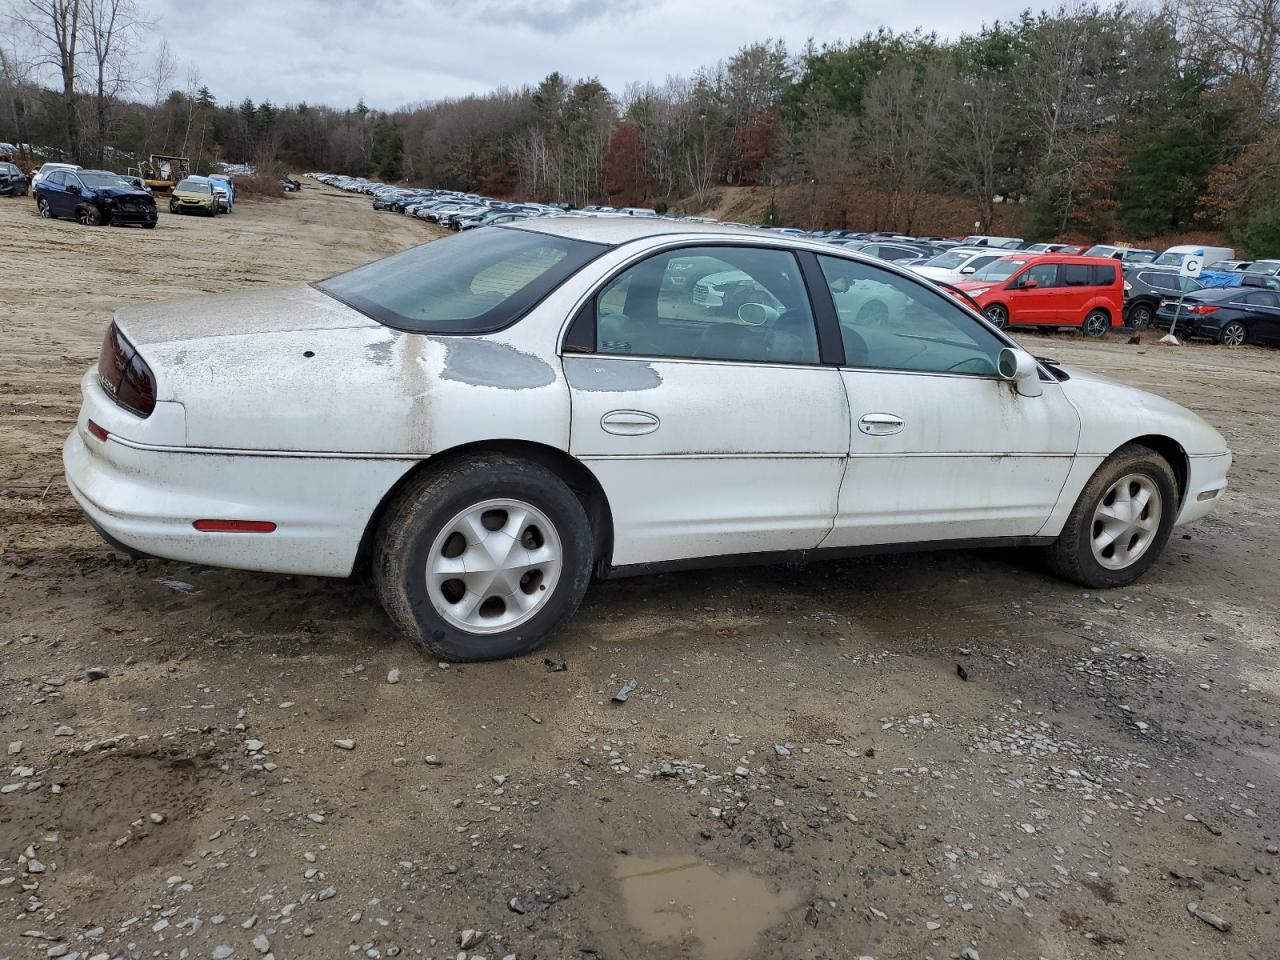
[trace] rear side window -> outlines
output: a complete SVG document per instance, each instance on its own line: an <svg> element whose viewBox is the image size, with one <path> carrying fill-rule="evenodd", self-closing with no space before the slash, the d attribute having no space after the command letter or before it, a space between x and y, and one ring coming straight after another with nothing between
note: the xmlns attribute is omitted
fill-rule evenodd
<svg viewBox="0 0 1280 960"><path fill-rule="evenodd" d="M472 334L491 332L510 325L584 265L606 250L602 245L530 231L505 228L478 228L444 239L424 244L317 283L316 288L388 327L417 333Z"/></svg>
<svg viewBox="0 0 1280 960"><path fill-rule="evenodd" d="M1118 267L1114 264L1098 264L1089 266L1091 285L1100 286L1110 286L1115 284L1116 280Z"/></svg>

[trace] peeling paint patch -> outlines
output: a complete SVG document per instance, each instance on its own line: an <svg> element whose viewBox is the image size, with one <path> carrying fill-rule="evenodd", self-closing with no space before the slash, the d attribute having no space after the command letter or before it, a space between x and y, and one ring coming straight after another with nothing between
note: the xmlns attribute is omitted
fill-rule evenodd
<svg viewBox="0 0 1280 960"><path fill-rule="evenodd" d="M444 346L446 352L440 378L468 384L516 390L537 388L554 383L556 378L554 368L535 355L522 352L509 345L495 341L475 338L439 338L434 341Z"/></svg>
<svg viewBox="0 0 1280 960"><path fill-rule="evenodd" d="M564 366L566 378L574 389L590 392L634 392L655 389L662 384L662 376L651 363L635 360L601 360L597 358L573 357L564 357Z"/></svg>

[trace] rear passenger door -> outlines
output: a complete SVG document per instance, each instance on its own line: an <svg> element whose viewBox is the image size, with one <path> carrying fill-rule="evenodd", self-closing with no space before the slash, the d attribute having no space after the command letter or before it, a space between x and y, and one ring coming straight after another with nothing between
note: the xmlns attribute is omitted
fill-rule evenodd
<svg viewBox="0 0 1280 960"><path fill-rule="evenodd" d="M1280 299L1274 291L1251 291L1244 298L1250 317L1248 324L1253 340L1269 343L1280 341Z"/></svg>
<svg viewBox="0 0 1280 960"><path fill-rule="evenodd" d="M51 213L55 217L66 216L65 191L65 171L55 170L41 180L40 187L44 198L47 202Z"/></svg>
<svg viewBox="0 0 1280 960"><path fill-rule="evenodd" d="M598 479L613 509L614 565L815 548L831 530L849 442L849 412L841 375L834 365L838 351L833 327L820 340L800 264L791 251L755 245L689 245L646 256L608 279L575 318L565 342L564 369L571 396L570 450Z"/></svg>

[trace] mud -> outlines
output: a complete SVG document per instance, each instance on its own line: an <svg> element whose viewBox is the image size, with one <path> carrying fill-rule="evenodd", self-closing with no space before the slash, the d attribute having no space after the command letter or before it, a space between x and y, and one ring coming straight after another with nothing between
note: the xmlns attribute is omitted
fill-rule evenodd
<svg viewBox="0 0 1280 960"><path fill-rule="evenodd" d="M545 655L568 666L553 673L539 656L498 664L442 668L398 638L365 582L262 575L119 557L85 526L61 478L59 449L77 414L79 381L120 303L311 280L420 241L431 228L312 184L282 202L240 203L227 218L163 218L155 232L40 222L28 200L0 199L0 750L6 750L0 797L0 957L86 956L208 957L221 945L246 959L261 934L275 957L456 957L464 929L478 931L467 956L536 958L946 958L974 948L982 958L1275 958L1278 943L1280 751L1280 549L1276 484L1280 471L1280 351L1023 337L1030 349L1157 392L1199 410L1227 434L1236 456L1231 487L1216 515L1179 533L1149 576L1126 591L1087 592L1047 577L1032 556L1013 551L918 554L789 568L728 569L601 583ZM653 861L690 865L635 891ZM627 678L639 684L624 705L609 701Z"/></svg>

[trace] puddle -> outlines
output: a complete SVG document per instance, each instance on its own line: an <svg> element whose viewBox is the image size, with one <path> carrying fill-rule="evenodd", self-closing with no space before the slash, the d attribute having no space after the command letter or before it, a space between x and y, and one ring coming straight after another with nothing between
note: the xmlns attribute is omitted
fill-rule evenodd
<svg viewBox="0 0 1280 960"><path fill-rule="evenodd" d="M782 920L803 899L794 892L775 893L767 882L745 870L717 871L702 860L688 855L652 858L623 857L616 862L616 873L630 924L650 943L669 942L691 946L705 960L740 960L750 955L751 948L759 935Z"/></svg>

